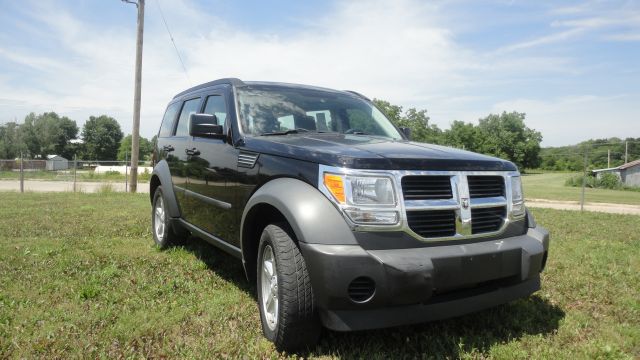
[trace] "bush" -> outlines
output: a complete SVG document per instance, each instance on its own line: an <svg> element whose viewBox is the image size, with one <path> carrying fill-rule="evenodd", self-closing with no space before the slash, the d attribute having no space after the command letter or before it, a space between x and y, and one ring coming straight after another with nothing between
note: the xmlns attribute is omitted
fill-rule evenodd
<svg viewBox="0 0 640 360"><path fill-rule="evenodd" d="M622 184L619 177L612 173L604 173L600 175L600 179L593 176L587 175L586 180L585 186L589 188L597 188L619 190L640 191L640 187L629 186ZM565 186L578 187L582 187L584 175L579 175L568 178L565 182Z"/></svg>
<svg viewBox="0 0 640 360"><path fill-rule="evenodd" d="M603 173L598 180L599 187L609 189L620 189L622 186L620 179L614 174L612 173Z"/></svg>

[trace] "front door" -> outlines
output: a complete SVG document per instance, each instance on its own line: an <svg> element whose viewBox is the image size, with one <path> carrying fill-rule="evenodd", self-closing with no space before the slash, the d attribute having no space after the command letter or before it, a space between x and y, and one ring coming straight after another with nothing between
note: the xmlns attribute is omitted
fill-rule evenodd
<svg viewBox="0 0 640 360"><path fill-rule="evenodd" d="M187 151L189 144L189 140L188 123L190 114L198 112L201 100L200 98L194 98L185 101L181 108L179 117L174 131L174 135L162 146L166 146L167 154L166 158L170 169L175 194L183 215L188 207L189 208L188 200L185 196L185 191L187 187L188 177L188 168L187 164L188 158Z"/></svg>
<svg viewBox="0 0 640 360"><path fill-rule="evenodd" d="M187 216L189 222L211 234L236 246L238 246L235 218L235 187L229 185L237 176L237 151L231 144L231 140L193 137L190 146L192 153L188 160L189 175L188 196L195 206L191 206ZM225 135L229 129L225 96L223 92L215 92L207 94L202 112L216 116L219 125L223 125Z"/></svg>

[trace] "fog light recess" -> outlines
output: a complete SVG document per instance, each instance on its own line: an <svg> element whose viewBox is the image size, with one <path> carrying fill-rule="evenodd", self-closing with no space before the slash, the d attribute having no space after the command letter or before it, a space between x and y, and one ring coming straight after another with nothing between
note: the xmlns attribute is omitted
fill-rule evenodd
<svg viewBox="0 0 640 360"><path fill-rule="evenodd" d="M369 301L373 296L375 292L375 284L374 280L368 277L358 277L352 281L349 285L348 290L348 294L351 300L357 303L363 303Z"/></svg>

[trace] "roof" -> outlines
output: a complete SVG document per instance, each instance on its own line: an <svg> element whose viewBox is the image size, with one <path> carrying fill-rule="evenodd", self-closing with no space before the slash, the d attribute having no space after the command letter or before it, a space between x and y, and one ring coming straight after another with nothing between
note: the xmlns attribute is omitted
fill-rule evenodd
<svg viewBox="0 0 640 360"><path fill-rule="evenodd" d="M327 88L315 86L289 83L260 81L246 81L246 82L236 78L224 78L194 86L175 95L173 99L179 98L179 97L193 92L199 90L218 85L225 85L239 86L248 85L271 86L276 86L292 88L302 88L311 90L315 90L339 93L343 93L346 92L368 100L365 96L356 92L347 90L343 91Z"/></svg>
<svg viewBox="0 0 640 360"><path fill-rule="evenodd" d="M636 166L640 165L640 159L633 161L622 165L618 167L618 168L622 170L630 168Z"/></svg>
<svg viewBox="0 0 640 360"><path fill-rule="evenodd" d="M626 163L617 167L609 168L597 169L591 171L595 173L599 172L612 171L619 170L623 170L634 167L635 166L640 166L640 159L634 161Z"/></svg>
<svg viewBox="0 0 640 360"><path fill-rule="evenodd" d="M47 159L52 160L50 159L58 158L62 158L61 156L57 155L47 155Z"/></svg>

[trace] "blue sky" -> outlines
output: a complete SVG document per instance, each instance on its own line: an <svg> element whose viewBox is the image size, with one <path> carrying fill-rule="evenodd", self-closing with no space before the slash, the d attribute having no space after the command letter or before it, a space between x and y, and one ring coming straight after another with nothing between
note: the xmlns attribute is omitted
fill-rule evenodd
<svg viewBox="0 0 640 360"><path fill-rule="evenodd" d="M165 105L173 95L189 86L222 77L303 83L357 91L401 105L427 109L433 122L445 129L453 120L473 122L486 114L514 110L527 113L526 124L542 132L545 146L572 144L591 137L640 137L640 1L572 2L369 0L341 1L245 1L147 0L144 56L141 134L150 138L157 130ZM91 115L107 114L116 118L128 134L131 128L136 7L114 0L0 1L0 123L23 119L28 112L55 111L82 123ZM158 4L162 8L188 71L183 71L161 19Z"/></svg>

